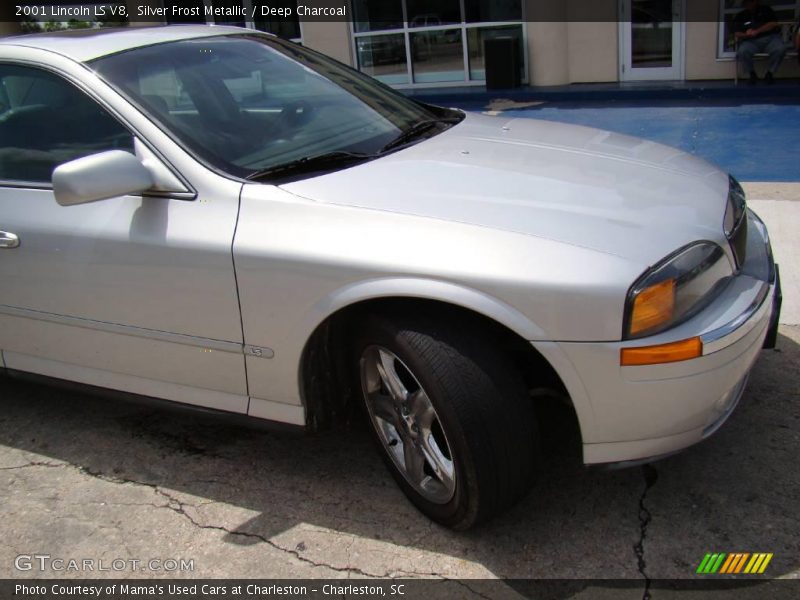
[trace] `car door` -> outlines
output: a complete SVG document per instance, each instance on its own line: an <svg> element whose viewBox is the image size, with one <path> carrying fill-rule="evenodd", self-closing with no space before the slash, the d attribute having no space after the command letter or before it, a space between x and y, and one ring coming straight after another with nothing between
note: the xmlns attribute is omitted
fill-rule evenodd
<svg viewBox="0 0 800 600"><path fill-rule="evenodd" d="M194 180L180 176L159 157L158 149L135 136L121 118L74 79L38 66L0 62L0 281L0 348L6 368L236 412L246 412L248 403L241 326L231 250L238 209L238 183L209 185L197 174ZM56 204L51 184L52 169L72 159L112 149L134 152L165 181L174 182L175 189L66 207Z"/></svg>

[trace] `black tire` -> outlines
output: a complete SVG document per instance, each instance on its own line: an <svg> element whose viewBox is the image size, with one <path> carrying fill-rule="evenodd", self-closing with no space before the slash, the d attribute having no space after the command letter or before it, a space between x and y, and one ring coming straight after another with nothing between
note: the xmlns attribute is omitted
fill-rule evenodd
<svg viewBox="0 0 800 600"><path fill-rule="evenodd" d="M407 368L429 398L445 436L455 473L455 490L448 502L432 502L407 480L390 455L390 451L378 431L378 422L372 419L370 426L383 458L396 481L414 505L428 517L447 527L463 530L489 519L510 507L527 493L532 483L538 460L538 433L534 409L521 374L505 354L492 345L499 338L495 329L479 320L463 316L444 318L437 314L407 316L369 316L359 331L353 348L359 389L365 405L370 402L361 374L366 356L377 347L387 349L402 361L400 368Z"/></svg>

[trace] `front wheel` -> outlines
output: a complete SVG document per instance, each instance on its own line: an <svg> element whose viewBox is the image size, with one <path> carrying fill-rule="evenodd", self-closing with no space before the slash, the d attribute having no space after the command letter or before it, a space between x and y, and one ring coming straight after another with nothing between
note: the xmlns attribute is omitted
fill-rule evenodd
<svg viewBox="0 0 800 600"><path fill-rule="evenodd" d="M503 355L490 347L494 331L483 324L448 321L431 317L388 318L370 317L358 338L355 349L362 394L376 440L381 448L383 457L394 477L409 499L428 517L448 527L466 529L497 514L518 500L530 488L538 448L535 416L522 377Z"/></svg>

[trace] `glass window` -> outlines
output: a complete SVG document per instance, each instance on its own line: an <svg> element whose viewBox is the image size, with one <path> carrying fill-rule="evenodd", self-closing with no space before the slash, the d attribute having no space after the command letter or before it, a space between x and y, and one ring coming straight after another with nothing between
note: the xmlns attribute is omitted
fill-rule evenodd
<svg viewBox="0 0 800 600"><path fill-rule="evenodd" d="M144 103L149 108L160 115L173 114L197 114L197 108L173 69L148 68L145 64L138 72L139 84L139 92Z"/></svg>
<svg viewBox="0 0 800 600"><path fill-rule="evenodd" d="M463 49L461 37L461 29L445 29L432 31L415 32L410 34L414 82L419 83L434 82L463 81L464 77Z"/></svg>
<svg viewBox="0 0 800 600"><path fill-rule="evenodd" d="M222 9L221 14L212 16L213 22L217 24L234 26L245 27L245 21L243 16L233 16L240 13L242 6L242 0L213 0L212 5L214 9ZM235 14L233 10L227 11L223 9L236 9ZM228 16L223 13L228 12L232 15Z"/></svg>
<svg viewBox="0 0 800 600"><path fill-rule="evenodd" d="M402 33L361 37L356 38L357 57L359 70L386 83L393 84L409 83L406 57L405 37Z"/></svg>
<svg viewBox="0 0 800 600"><path fill-rule="evenodd" d="M522 15L521 0L464 0L465 14L465 19L467 23L480 22L491 22L518 21L522 19Z"/></svg>
<svg viewBox="0 0 800 600"><path fill-rule="evenodd" d="M485 80L483 41L494 36L513 36L519 40L521 79L525 80L525 50L523 39L521 0L393 0L386 2L379 0L354 0L354 41L359 69L391 85L398 85L465 82ZM377 35L369 32L388 28L400 30ZM520 23L508 27L510 21Z"/></svg>
<svg viewBox="0 0 800 600"><path fill-rule="evenodd" d="M407 0L407 18L409 27L430 27L443 25L460 23L461 19L460 0L440 0L436 1L426 0Z"/></svg>
<svg viewBox="0 0 800 600"><path fill-rule="evenodd" d="M299 19L296 8L297 4L296 0L271 0L267 1L255 0L251 3L255 11L253 22L256 29L274 34L285 39L298 40L301 38L301 33ZM291 17L263 15L262 7L267 7L271 9L292 9Z"/></svg>
<svg viewBox="0 0 800 600"><path fill-rule="evenodd" d="M355 32L361 32L402 28L404 24L402 0L353 0L352 4Z"/></svg>
<svg viewBox="0 0 800 600"><path fill-rule="evenodd" d="M518 41L520 71L524 71L524 49L522 28L521 24L502 27L481 27L468 29L469 75L471 80L482 81L486 79L485 72L484 40L499 37L516 37ZM521 78L524 74L525 73L521 73Z"/></svg>
<svg viewBox="0 0 800 600"><path fill-rule="evenodd" d="M631 12L631 67L635 69L640 68L655 68L672 66L673 52L673 0L639 0L632 3Z"/></svg>
<svg viewBox="0 0 800 600"><path fill-rule="evenodd" d="M236 77L224 79L223 83L238 105L244 107L257 106L259 101L265 94L264 81L260 70L255 70L242 77Z"/></svg>
<svg viewBox="0 0 800 600"><path fill-rule="evenodd" d="M290 42L254 33L185 40L139 48L93 61L92 65L102 77L146 111L186 147L212 166L241 178L295 160L333 152L374 153L417 121L434 118L432 112L372 79L321 55Z"/></svg>
<svg viewBox="0 0 800 600"><path fill-rule="evenodd" d="M50 183L54 168L59 165L77 158L112 149L133 150L133 138L129 131L98 104L68 82L48 72L33 68L0 64L0 163L0 179L44 183Z"/></svg>

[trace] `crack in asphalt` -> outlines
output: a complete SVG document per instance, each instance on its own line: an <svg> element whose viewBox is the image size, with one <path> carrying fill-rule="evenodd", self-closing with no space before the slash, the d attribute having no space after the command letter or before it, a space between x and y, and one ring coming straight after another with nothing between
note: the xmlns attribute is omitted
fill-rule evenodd
<svg viewBox="0 0 800 600"><path fill-rule="evenodd" d="M645 500L649 490L656 482L658 478L658 472L652 464L646 464L642 466L642 473L644 478L645 486L639 499L638 508L638 515L640 531L640 536L638 542L632 547L637 558L637 567L639 572L645 580L645 586L643 592L642 600L649 600L653 597L650 592L651 580L646 571L646 565L644 545L647 534L647 529L649 524L652 519L652 515L645 505Z"/></svg>
<svg viewBox="0 0 800 600"><path fill-rule="evenodd" d="M302 555L298 550L284 547L280 545L263 535L251 532L234 530L224 526L198 522L191 514L186 512L186 507L191 505L183 502L157 486L145 483L126 481L126 483L135 483L154 488L154 492L167 499L167 504L160 506L174 512L184 517L196 528L220 531L233 536L240 536L262 542L279 551L289 554L298 560L311 566L327 568L338 572L355 573L368 577L377 577L381 575L375 575L354 567L339 567L325 563L317 562Z"/></svg>
<svg viewBox="0 0 800 600"><path fill-rule="evenodd" d="M36 467L55 468L62 468L68 465L64 463L55 463L40 461L33 461L20 465L10 466L4 467L0 467L0 471L5 471L18 470Z"/></svg>
<svg viewBox="0 0 800 600"><path fill-rule="evenodd" d="M70 463L55 463L39 461L32 461L26 464L9 467L0 467L0 470L16 470L30 468L71 468L86 476L117 485L132 485L150 488L153 492L166 500L166 504L140 503L138 505L170 510L188 520L191 525L200 529L221 531L229 535L243 537L264 543L278 551L291 555L298 561L316 567L326 568L339 573L350 573L372 578L391 578L401 576L411 576L434 577L444 581L451 581L468 589L479 597L488 598L462 581L450 578L438 572L428 572L399 569L382 573L372 573L353 566L342 567L327 563L315 561L303 555L296 549L284 547L263 535L256 533L231 529L221 525L201 523L186 511L186 507L199 508L196 505L182 501L163 489L159 485L118 476L112 476L98 471L94 471L84 466Z"/></svg>
<svg viewBox="0 0 800 600"><path fill-rule="evenodd" d="M343 573L355 573L367 577L381 577L382 575L372 574L355 567L341 567L321 562L314 561L304 556L297 550L281 546L265 536L255 533L244 531L238 531L224 526L198 522L190 513L186 512L186 507L196 507L189 503L184 502L169 493L156 484L115 476L111 476L98 472L92 471L83 466L71 465L80 472L88 476L96 478L109 483L137 485L149 488L166 500L166 504L160 505L153 505L157 508L167 509L187 519L192 526L200 529L221 531L229 535L242 537L255 540L264 543L277 550L291 555L301 562L316 567L320 567Z"/></svg>
<svg viewBox="0 0 800 600"><path fill-rule="evenodd" d="M445 578L444 581L450 581L456 583L461 586L465 588L474 594L486 600L492 600L492 598L473 588L465 581L454 579Z"/></svg>

